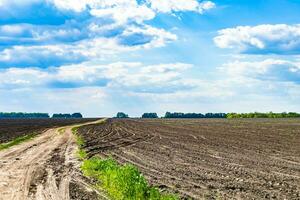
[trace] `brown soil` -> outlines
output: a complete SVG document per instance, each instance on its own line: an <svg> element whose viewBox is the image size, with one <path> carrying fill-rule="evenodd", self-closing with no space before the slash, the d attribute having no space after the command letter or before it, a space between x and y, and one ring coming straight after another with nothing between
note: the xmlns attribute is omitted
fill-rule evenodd
<svg viewBox="0 0 300 200"><path fill-rule="evenodd" d="M137 166L153 185L157 185L163 190L167 190L179 193L183 197L189 197L195 199L296 199L300 200L300 119L248 119L242 120L210 119L188 120L178 119L166 120L162 119L152 120L144 120L136 119L120 120L112 119L101 125L90 125L80 128L79 132L87 142L85 148L90 156L97 155L105 156L112 155L121 163L128 162Z"/></svg>
<svg viewBox="0 0 300 200"><path fill-rule="evenodd" d="M81 200L88 199L92 200L97 199L98 193L89 186L89 182L82 178L79 169L80 163L76 157L77 147L71 131L72 126L66 127L64 132L59 132L58 129L50 129L33 139L29 141L2 151L0 151L0 200L42 200L46 199L57 200L67 200L72 199Z"/></svg>
<svg viewBox="0 0 300 200"><path fill-rule="evenodd" d="M88 118L76 119L55 119L49 118L51 119L0 119L0 143L8 142L8 141L12 140L17 137L27 135L25 134L37 133L37 134L41 133L45 130L51 128L59 127L69 125L88 122L92 121L96 121L97 119Z"/></svg>

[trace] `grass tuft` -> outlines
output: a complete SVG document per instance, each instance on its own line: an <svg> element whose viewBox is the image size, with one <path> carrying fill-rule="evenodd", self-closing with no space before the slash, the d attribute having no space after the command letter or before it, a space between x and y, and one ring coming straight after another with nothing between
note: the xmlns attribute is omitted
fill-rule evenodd
<svg viewBox="0 0 300 200"><path fill-rule="evenodd" d="M59 134L64 134L66 130L66 128L64 126L63 128L59 128L58 131Z"/></svg>
<svg viewBox="0 0 300 200"><path fill-rule="evenodd" d="M81 149L79 149L77 153L77 156L82 160L86 159L87 158L87 154L86 151L85 151Z"/></svg>
<svg viewBox="0 0 300 200"><path fill-rule="evenodd" d="M170 194L164 194L160 192L157 188L149 186L145 178L139 171L136 167L130 164L120 165L115 161L111 158L106 159L102 159L97 157L92 158L84 161L81 168L85 176L91 177L97 180L99 187L105 189L110 197L113 199L136 200L176 200L179 198L177 196Z"/></svg>
<svg viewBox="0 0 300 200"><path fill-rule="evenodd" d="M8 148L19 144L29 140L36 136L36 133L34 133L27 135L18 137L11 141L6 143L0 144L0 150L3 150Z"/></svg>
<svg viewBox="0 0 300 200"><path fill-rule="evenodd" d="M83 149L84 143L85 145L84 139L80 136L78 134L78 128L80 127L73 127L71 130L73 134L75 137L76 142L79 148L79 150L77 152L77 156L82 160L86 159L87 158L87 154Z"/></svg>

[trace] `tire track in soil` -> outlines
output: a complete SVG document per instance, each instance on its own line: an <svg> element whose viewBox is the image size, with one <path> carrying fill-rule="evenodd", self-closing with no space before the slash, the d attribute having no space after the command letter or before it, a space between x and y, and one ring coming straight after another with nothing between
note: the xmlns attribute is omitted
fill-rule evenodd
<svg viewBox="0 0 300 200"><path fill-rule="evenodd" d="M89 183L80 175L79 168L80 163L76 157L77 146L71 131L72 126L67 126L65 132L62 134L57 133L59 128L50 129L29 141L15 146L0 152L0 200L60 200L83 199L87 198L93 200L98 199L97 192L93 189L88 187ZM85 123L88 124L95 123L97 122ZM81 190L80 194L77 190Z"/></svg>

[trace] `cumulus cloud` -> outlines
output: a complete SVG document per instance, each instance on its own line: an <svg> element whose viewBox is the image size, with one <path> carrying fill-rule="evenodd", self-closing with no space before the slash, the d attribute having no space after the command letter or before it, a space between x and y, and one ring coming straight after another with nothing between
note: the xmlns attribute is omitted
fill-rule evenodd
<svg viewBox="0 0 300 200"><path fill-rule="evenodd" d="M240 52L250 54L270 54L268 53L277 54L300 54L300 24L292 25L281 24L273 25L267 25L249 26L240 26L235 28L231 28L220 30L214 40L215 43L218 47L223 48L238 49Z"/></svg>
<svg viewBox="0 0 300 200"><path fill-rule="evenodd" d="M163 0L165 1L157 0L146 0L146 3L139 3L135 0L112 0L108 1L106 0L102 1L92 0L53 0L53 2L58 8L65 9L73 10L77 12L80 12L88 8L89 8L91 14L99 17L110 15L116 20L120 22L124 22L130 19L134 19L136 21L141 22L145 20L153 19L155 16L155 12L162 12L166 13L184 11L192 11L197 12L202 14L204 11L209 10L215 7L214 3L210 1L205 1L201 2L197 0Z"/></svg>
<svg viewBox="0 0 300 200"><path fill-rule="evenodd" d="M240 77L256 79L264 81L283 82L289 82L297 84L300 84L300 62L295 62L284 60L268 59L263 61L251 62L245 62L237 61L225 64L223 66L221 69L224 73L225 72L232 77L238 78Z"/></svg>
<svg viewBox="0 0 300 200"><path fill-rule="evenodd" d="M124 28L112 25L110 26L106 25L102 27L94 24L89 24L84 31L76 28L65 28L54 30L47 28L38 27L31 25L10 25L0 26L0 34L7 36L0 37L0 40L7 41L1 45L3 50L0 53L0 64L4 67L25 67L32 66L39 67L58 66L73 63L79 63L87 60L105 58L110 55L116 55L119 53L163 46L168 43L177 39L176 35L165 30L146 25L134 26L134 25ZM118 31L113 35L108 35L106 33L114 30Z"/></svg>
<svg viewBox="0 0 300 200"><path fill-rule="evenodd" d="M159 12L168 13L172 12L187 11L192 11L197 12L202 14L203 12L211 9L215 7L215 5L213 2L209 1L200 2L196 0L163 0L165 1L157 0L148 0L146 1L150 4L151 8Z"/></svg>
<svg viewBox="0 0 300 200"><path fill-rule="evenodd" d="M89 0L76 1L64 0L53 0L41 1L31 0L26 2L15 0L9 1L1 0L0 13L6 16L4 25L0 25L0 63L2 67L26 67L30 66L41 67L58 66L73 63L77 63L96 58L102 59L109 55L116 55L123 52L160 47L164 46L168 43L177 40L177 36L168 30L162 28L158 28L153 25L148 25L143 21L154 19L158 12L194 11L200 13L205 10L211 9L215 5L209 1L198 1L194 0L186 1L178 0L156 1L116 0L109 1ZM27 9L27 13L20 12L20 19L18 9L23 7ZM33 12L39 8L41 12L35 13ZM48 13L52 13L48 18ZM0 16L0 20L5 19ZM44 17L41 13L45 13ZM158 10L162 8L165 10Z"/></svg>
<svg viewBox="0 0 300 200"><path fill-rule="evenodd" d="M123 63L119 62L106 65L98 65L90 63L85 63L74 65L69 65L53 68L42 69L38 68L10 68L0 71L0 84L2 88L43 88L75 88L91 86L112 88L116 90L120 90L147 93L159 93L174 92L181 89L194 87L192 84L185 83L181 76L182 72L191 67L191 65L182 63L175 63L155 65L144 65L141 63L135 63L131 62Z"/></svg>

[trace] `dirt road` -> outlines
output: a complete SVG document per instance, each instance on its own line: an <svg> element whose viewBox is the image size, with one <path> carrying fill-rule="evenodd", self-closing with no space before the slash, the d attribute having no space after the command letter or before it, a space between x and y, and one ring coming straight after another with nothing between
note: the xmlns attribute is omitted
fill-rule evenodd
<svg viewBox="0 0 300 200"><path fill-rule="evenodd" d="M59 128L49 130L30 141L21 144L0 152L0 200L24 200L28 199L33 200L42 200L46 199L57 200L82 199L97 199L96 191L92 190L81 176L78 169L80 164L76 157L77 146L71 131L72 126L68 126L62 131L58 131ZM95 123L96 122L86 123L87 124Z"/></svg>

